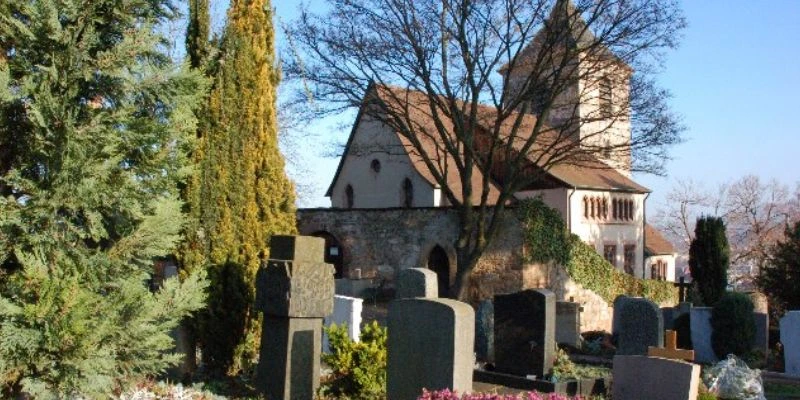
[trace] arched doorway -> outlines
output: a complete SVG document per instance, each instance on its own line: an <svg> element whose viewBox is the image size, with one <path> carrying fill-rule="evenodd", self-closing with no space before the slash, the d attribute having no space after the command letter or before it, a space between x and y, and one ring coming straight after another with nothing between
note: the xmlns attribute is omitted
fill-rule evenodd
<svg viewBox="0 0 800 400"><path fill-rule="evenodd" d="M344 278L343 269L343 250L338 240L331 234L325 231L319 231L311 234L311 236L323 238L325 241L325 252L324 261L329 264L332 264L335 268L335 279Z"/></svg>
<svg viewBox="0 0 800 400"><path fill-rule="evenodd" d="M436 245L431 251L428 257L428 268L437 274L439 297L446 297L448 294L450 283L450 263L446 252L441 246Z"/></svg>

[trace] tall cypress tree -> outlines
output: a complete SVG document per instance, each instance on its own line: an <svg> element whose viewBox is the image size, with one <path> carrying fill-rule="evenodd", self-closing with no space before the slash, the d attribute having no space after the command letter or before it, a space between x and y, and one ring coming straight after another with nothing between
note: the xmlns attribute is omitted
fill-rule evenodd
<svg viewBox="0 0 800 400"><path fill-rule="evenodd" d="M197 156L198 168L191 195L197 225L188 233L191 237L186 246L184 262L190 269L198 265L209 266L212 286L208 309L202 315L199 335L205 361L213 372L222 373L232 367L235 348L245 330L255 331L256 327L242 322L249 313L254 291L254 278L262 257L267 257L269 237L275 234L290 234L295 232L294 188L284 172L284 162L278 147L276 101L276 88L279 82L279 72L276 66L271 6L268 0L232 0L228 13L228 22L223 34L213 73L213 87L204 113ZM252 343L244 348L244 358L252 357L254 348Z"/></svg>
<svg viewBox="0 0 800 400"><path fill-rule="evenodd" d="M705 216L698 218L695 229L695 237L690 244L689 255L690 270L696 290L700 293L703 303L708 306L713 306L722 296L726 290L728 282L728 270L730 259L730 251L726 235L726 230L724 222L720 217Z"/></svg>
<svg viewBox="0 0 800 400"><path fill-rule="evenodd" d="M200 68L208 56L209 52L209 43L210 25L209 4L209 0L189 0L189 13L186 40L187 55L192 68Z"/></svg>
<svg viewBox="0 0 800 400"><path fill-rule="evenodd" d="M146 283L153 270L153 258L172 253L185 222L177 192L178 182L184 180L196 125L193 109L200 101L205 83L201 75L175 65L161 49L164 38L153 28L175 16L170 0L31 0L0 5L0 148L0 266L0 397L9 398L28 392L34 398L102 398L143 376L156 374L178 361L169 333L182 318L201 307L205 288L201 274L188 275L181 283L171 278L154 294Z"/></svg>

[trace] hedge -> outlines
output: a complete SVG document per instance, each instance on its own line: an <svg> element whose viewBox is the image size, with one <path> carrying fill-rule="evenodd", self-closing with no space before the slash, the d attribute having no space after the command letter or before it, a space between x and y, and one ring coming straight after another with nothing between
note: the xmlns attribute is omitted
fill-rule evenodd
<svg viewBox="0 0 800 400"><path fill-rule="evenodd" d="M526 262L544 263L553 262L563 266L570 277L585 288L595 292L611 305L617 296L622 295L648 298L659 304L666 302L678 302L678 291L672 282L636 278L615 268L591 247L586 244L576 236L567 232L563 221L557 211L549 207L539 198L522 201L520 209L525 233L525 242L529 249Z"/></svg>

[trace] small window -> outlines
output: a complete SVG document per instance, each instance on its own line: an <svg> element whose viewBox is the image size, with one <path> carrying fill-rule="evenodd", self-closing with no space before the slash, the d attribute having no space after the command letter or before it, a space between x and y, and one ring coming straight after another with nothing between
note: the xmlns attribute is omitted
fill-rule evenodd
<svg viewBox="0 0 800 400"><path fill-rule="evenodd" d="M611 80L607 77L603 77L599 83L599 109L601 118L610 118L612 115L612 85Z"/></svg>
<svg viewBox="0 0 800 400"><path fill-rule="evenodd" d="M604 245L604 248L603 255L606 261L615 266L616 266L616 255L617 249L616 245Z"/></svg>
<svg viewBox="0 0 800 400"><path fill-rule="evenodd" d="M402 199L404 207L409 208L413 206L413 185L410 179L406 178L403 182L403 199Z"/></svg>
<svg viewBox="0 0 800 400"><path fill-rule="evenodd" d="M585 219L588 219L589 217L589 203L587 197L584 197L583 199L584 211L584 215Z"/></svg>
<svg viewBox="0 0 800 400"><path fill-rule="evenodd" d="M353 208L354 206L354 191L352 186L348 184L345 189L345 200L346 208Z"/></svg>
<svg viewBox="0 0 800 400"><path fill-rule="evenodd" d="M374 158L371 162L371 169L376 173L380 172L381 168L381 164L379 160L375 159Z"/></svg>

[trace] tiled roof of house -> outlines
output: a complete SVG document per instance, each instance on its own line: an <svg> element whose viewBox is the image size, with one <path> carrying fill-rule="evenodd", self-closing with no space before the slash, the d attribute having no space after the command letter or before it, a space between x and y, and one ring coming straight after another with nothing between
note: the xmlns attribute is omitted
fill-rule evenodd
<svg viewBox="0 0 800 400"><path fill-rule="evenodd" d="M645 253L649 255L659 255L672 254L676 253L674 246L665 238L659 230L649 224L645 224Z"/></svg>
<svg viewBox="0 0 800 400"><path fill-rule="evenodd" d="M422 92L374 84L365 98L361 113L377 98L381 102L380 107L386 107L392 115L404 116L404 124L413 126L423 155L408 136L395 132L405 148L415 168L431 185L436 186L437 181L425 162L425 156L434 163L459 201L461 194L461 181L457 163L446 148L435 122L427 95ZM571 153L571 159L553 163L546 172L551 177L568 187L587 189L644 193L650 191L590 154L566 150L576 148L575 140L543 125L534 145L527 151L527 157L532 164L541 166L547 164L551 154ZM489 106L480 106L478 110L478 124L489 130L494 125L498 110ZM522 115L516 134L521 135L533 133L537 118L533 115ZM478 167L473 167L472 183L476 199L480 194L484 177ZM445 132L453 133L453 120L442 113L441 109L434 107ZM327 194L329 196L338 177L356 131L354 127L341 161ZM504 119L500 129L500 136L510 137L516 115ZM489 204L497 200L499 192L491 179L503 179L494 175L488 178L490 182ZM515 138L513 147L521 151L526 136Z"/></svg>

